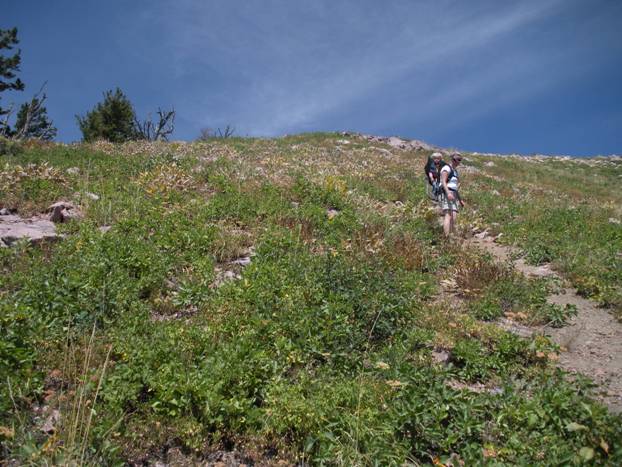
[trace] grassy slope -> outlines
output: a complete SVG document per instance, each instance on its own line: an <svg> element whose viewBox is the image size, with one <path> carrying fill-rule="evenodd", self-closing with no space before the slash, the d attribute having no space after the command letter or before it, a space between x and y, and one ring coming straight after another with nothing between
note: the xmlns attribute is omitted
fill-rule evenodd
<svg viewBox="0 0 622 467"><path fill-rule="evenodd" d="M84 459L93 463L153 459L167 447L180 446L188 457L233 448L258 461L277 461L347 464L429 463L457 455L469 465L477 462L577 464L590 457L601 464L622 462L620 419L586 397L587 381L567 382L551 364L556 351L545 339L521 340L483 321L510 311L523 313L529 321L564 320L564 311L545 305L543 297L554 284L521 278L487 258L442 241L434 213L429 209L420 175L426 154L401 151L356 140L339 145L337 135L311 134L272 140L235 139L198 144L145 144L33 147L7 161L0 177L0 204L18 208L21 214L41 212L53 201L92 191L100 200L79 197L86 219L63 227L68 236L56 245L2 249L0 377L8 383L0 393L4 455L26 461ZM464 173L465 196L473 207L462 215L462 230L483 224L504 232L506 239L523 247L532 261L551 261L587 294L620 309L620 228L608 218L620 218L620 193L607 190L621 175L620 165L586 170L576 162L541 162L472 156ZM31 415L34 402L61 408L62 417L56 435L42 435ZM464 291L465 304L454 304L438 296L438 281L455 277ZM241 274L241 279L214 288L214 281L224 268ZM254 247L252 263L244 269L229 263L247 252ZM444 349L452 356L448 365L434 364L431 353ZM461 389L457 382L496 389L492 392ZM99 415L88 423L91 405ZM97 226L113 225L104 235Z"/></svg>
<svg viewBox="0 0 622 467"><path fill-rule="evenodd" d="M526 253L527 259L535 264L550 262L569 279L579 292L598 301L603 305L612 307L618 318L622 317L622 228L619 223L622 219L621 196L616 188L622 176L622 160L564 160L554 159L541 162L508 158L482 158L477 159L484 171L471 186L480 215L489 224L495 222L499 224L493 230L503 231L507 242L519 245ZM487 168L484 161L496 164ZM491 193L495 188L502 197Z"/></svg>

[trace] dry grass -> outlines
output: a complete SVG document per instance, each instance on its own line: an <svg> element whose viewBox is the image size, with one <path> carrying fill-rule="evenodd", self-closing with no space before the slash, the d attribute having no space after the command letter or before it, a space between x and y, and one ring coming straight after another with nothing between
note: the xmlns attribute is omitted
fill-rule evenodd
<svg viewBox="0 0 622 467"><path fill-rule="evenodd" d="M401 232L391 236L387 242L383 252L384 257L390 262L408 271L423 271L426 269L428 260L424 245L412 234L405 232Z"/></svg>
<svg viewBox="0 0 622 467"><path fill-rule="evenodd" d="M313 243L316 238L312 222L307 219L288 216L283 216L276 219L276 224L280 226L288 229L294 232L302 239L304 243Z"/></svg>
<svg viewBox="0 0 622 467"><path fill-rule="evenodd" d="M473 250L466 250L457 256L457 261L453 268L455 281L464 296L469 297L476 296L488 285L507 277L511 273L509 268L502 264L495 262L490 258L479 253Z"/></svg>
<svg viewBox="0 0 622 467"><path fill-rule="evenodd" d="M90 458L94 454L87 451L91 445L90 436L99 396L108 368L111 364L110 358L112 347L101 342L94 326L89 337L75 341L68 335L64 351L64 360L60 369L52 370L46 378L45 404L41 409L44 420L50 424L51 434L41 449L39 462L45 465L85 465L91 463Z"/></svg>
<svg viewBox="0 0 622 467"><path fill-rule="evenodd" d="M253 246L255 240L252 232L241 227L236 224L224 223L217 224L218 232L212 246L214 257L217 263L227 263L249 254L249 248Z"/></svg>

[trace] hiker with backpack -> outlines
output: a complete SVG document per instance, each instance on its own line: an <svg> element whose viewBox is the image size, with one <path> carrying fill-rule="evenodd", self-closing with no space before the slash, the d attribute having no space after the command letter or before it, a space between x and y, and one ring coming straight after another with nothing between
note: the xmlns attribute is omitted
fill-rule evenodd
<svg viewBox="0 0 622 467"><path fill-rule="evenodd" d="M442 159L442 154L438 152L434 152L428 159L424 169L428 185L427 186L429 196L434 200L438 200L440 194L442 189L440 181L440 175L441 169L447 164Z"/></svg>
<svg viewBox="0 0 622 467"><path fill-rule="evenodd" d="M455 151L451 156L451 163L442 167L440 174L440 179L442 190L439 199L441 208L444 214L443 228L445 236L449 236L454 230L456 220L459 207L463 207L464 203L460 197L459 192L459 175L457 169L462 160L461 154Z"/></svg>

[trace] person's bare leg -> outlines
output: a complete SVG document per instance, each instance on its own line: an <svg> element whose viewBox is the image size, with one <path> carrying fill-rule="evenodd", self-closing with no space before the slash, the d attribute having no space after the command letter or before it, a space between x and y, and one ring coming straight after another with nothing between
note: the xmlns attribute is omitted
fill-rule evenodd
<svg viewBox="0 0 622 467"><path fill-rule="evenodd" d="M457 219L457 211L451 211L451 232L454 233Z"/></svg>
<svg viewBox="0 0 622 467"><path fill-rule="evenodd" d="M445 236L447 237L450 235L452 228L452 215L451 211L445 211L444 216L443 227Z"/></svg>

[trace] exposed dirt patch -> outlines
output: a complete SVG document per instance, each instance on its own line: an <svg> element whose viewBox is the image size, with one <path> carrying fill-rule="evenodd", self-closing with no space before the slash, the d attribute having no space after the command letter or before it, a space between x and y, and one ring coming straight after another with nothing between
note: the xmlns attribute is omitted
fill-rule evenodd
<svg viewBox="0 0 622 467"><path fill-rule="evenodd" d="M622 325L609 313L592 302L578 295L574 288L564 288L561 293L551 295L546 299L551 303L561 305L574 305L577 309L577 315L572 318L567 326L560 328L543 327L537 329L548 336L562 348L558 366L569 372L582 374L591 378L597 383L598 387L595 391L595 396L606 404L614 412L622 412ZM495 242L493 236L479 235L468 240L467 243L488 252L501 261L510 261L517 251ZM528 264L519 259L513 262L516 270L527 276L535 276L540 277L549 276L560 277L549 265L534 266ZM521 333L526 336L530 333L521 325Z"/></svg>

